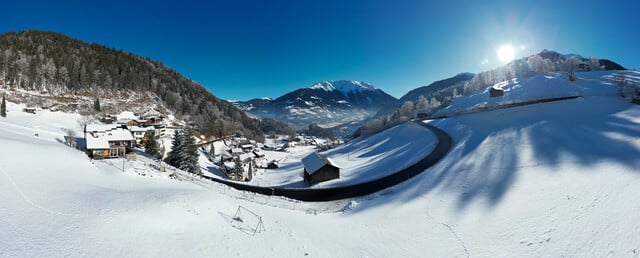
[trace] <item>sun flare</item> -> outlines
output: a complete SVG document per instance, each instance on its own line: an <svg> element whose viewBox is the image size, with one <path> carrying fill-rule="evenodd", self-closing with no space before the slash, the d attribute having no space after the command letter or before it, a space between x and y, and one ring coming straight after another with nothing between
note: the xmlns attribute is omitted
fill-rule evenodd
<svg viewBox="0 0 640 258"><path fill-rule="evenodd" d="M497 51L498 59L503 63L507 63L513 60L515 56L515 49L510 45L503 45L499 47Z"/></svg>

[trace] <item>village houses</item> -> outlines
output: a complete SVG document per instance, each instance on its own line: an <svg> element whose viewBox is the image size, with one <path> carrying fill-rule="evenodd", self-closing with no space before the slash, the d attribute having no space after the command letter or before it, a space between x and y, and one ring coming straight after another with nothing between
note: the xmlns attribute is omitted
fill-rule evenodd
<svg viewBox="0 0 640 258"><path fill-rule="evenodd" d="M91 158L98 159L125 157L131 150L134 146L143 144L145 139L152 133L156 139L165 136L166 132L165 126L159 123L163 121L161 117L153 117L149 119L122 118L116 120L114 116L109 115L100 120L107 124L90 124L85 126L84 131L84 136L86 143L86 149L88 154Z"/></svg>

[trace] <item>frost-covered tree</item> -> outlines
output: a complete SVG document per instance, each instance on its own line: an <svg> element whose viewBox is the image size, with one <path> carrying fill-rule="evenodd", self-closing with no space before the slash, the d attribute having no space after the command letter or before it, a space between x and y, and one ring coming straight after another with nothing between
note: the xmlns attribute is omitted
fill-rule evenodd
<svg viewBox="0 0 640 258"><path fill-rule="evenodd" d="M570 82L571 81L575 81L576 79L574 75L577 66L580 61L576 56L572 56L568 58L567 58L560 63L560 67L563 71L568 73Z"/></svg>
<svg viewBox="0 0 640 258"><path fill-rule="evenodd" d="M589 60L589 66L591 70L597 70L595 71L602 70L603 70L604 67L601 65L599 59L594 57L591 57Z"/></svg>
<svg viewBox="0 0 640 258"><path fill-rule="evenodd" d="M547 70L546 64L544 60L540 55L536 54L531 56L530 56L527 61L527 63L532 70L537 73L546 72Z"/></svg>
<svg viewBox="0 0 640 258"><path fill-rule="evenodd" d="M427 99L422 95L420 95L416 104L415 103L415 108L418 110L425 109L429 108L429 103Z"/></svg>
<svg viewBox="0 0 640 258"><path fill-rule="evenodd" d="M414 110L415 112L414 103L410 101L405 101L405 102L400 108L398 113L399 117L406 117L407 119L413 116Z"/></svg>

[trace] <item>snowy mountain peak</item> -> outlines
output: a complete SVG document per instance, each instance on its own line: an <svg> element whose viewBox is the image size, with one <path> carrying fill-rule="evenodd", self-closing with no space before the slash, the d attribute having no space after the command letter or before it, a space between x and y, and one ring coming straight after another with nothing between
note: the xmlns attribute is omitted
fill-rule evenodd
<svg viewBox="0 0 640 258"><path fill-rule="evenodd" d="M334 80L332 81L326 81L317 83L308 88L313 89L321 89L328 92L336 90L346 95L351 92L364 91L374 91L378 90L376 87L368 83L364 82L349 80Z"/></svg>

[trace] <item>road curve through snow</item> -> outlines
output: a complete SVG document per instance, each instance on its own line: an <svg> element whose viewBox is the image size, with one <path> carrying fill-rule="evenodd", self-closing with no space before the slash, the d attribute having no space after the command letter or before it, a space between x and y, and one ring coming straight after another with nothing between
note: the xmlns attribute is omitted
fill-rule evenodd
<svg viewBox="0 0 640 258"><path fill-rule="evenodd" d="M422 159L416 163L404 169L392 174L369 181L351 185L329 188L282 188L264 187L242 184L217 178L205 177L210 180L224 184L239 190L248 191L265 195L269 195L282 196L303 201L309 201L313 202L338 200L371 194L376 192L403 182L423 172L441 159L449 152L453 145L453 140L447 133L440 129L420 121L412 121L412 122L425 127L433 133L434 133L437 139L437 143L434 149Z"/></svg>

